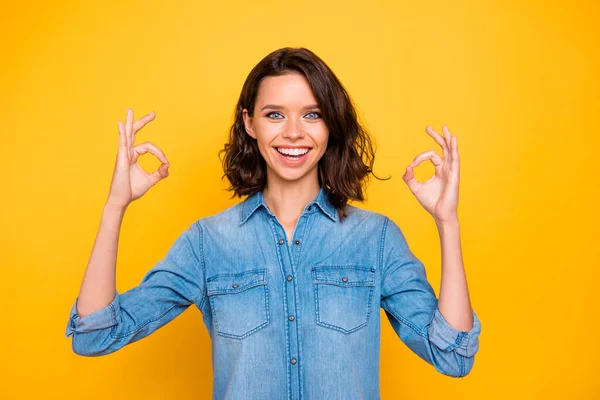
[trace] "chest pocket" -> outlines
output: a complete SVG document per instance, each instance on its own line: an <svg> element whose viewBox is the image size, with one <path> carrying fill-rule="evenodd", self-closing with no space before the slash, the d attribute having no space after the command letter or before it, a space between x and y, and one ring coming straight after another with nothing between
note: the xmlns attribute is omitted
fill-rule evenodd
<svg viewBox="0 0 600 400"><path fill-rule="evenodd" d="M371 310L371 305L375 282L375 268L352 266L320 266L311 269L315 298L316 324L348 334L366 326Z"/></svg>
<svg viewBox="0 0 600 400"><path fill-rule="evenodd" d="M268 325L270 320L268 309L269 299L267 281L267 269L261 269L231 274L220 274L207 278L206 285L212 313L215 329L219 335L237 339L242 339Z"/></svg>

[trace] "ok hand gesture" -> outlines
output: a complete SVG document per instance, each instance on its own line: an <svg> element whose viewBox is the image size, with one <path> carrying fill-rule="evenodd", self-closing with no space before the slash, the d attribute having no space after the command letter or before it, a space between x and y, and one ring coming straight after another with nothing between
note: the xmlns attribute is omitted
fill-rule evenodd
<svg viewBox="0 0 600 400"><path fill-rule="evenodd" d="M416 156L403 175L403 179L419 202L434 218L438 222L442 222L457 218L459 171L459 158L457 144L457 137L450 134L446 124L442 129L445 136L442 136L430 127L426 126L426 132L442 147L443 159L433 150L429 150ZM431 160L435 168L435 175L425 182L418 182L414 175L414 168L427 159Z"/></svg>
<svg viewBox="0 0 600 400"><path fill-rule="evenodd" d="M169 162L161 149L149 142L144 142L134 147L136 133L155 118L154 111L134 122L132 109L127 109L126 124L118 120L119 132L119 138L118 151L108 199L107 203L118 207L125 208L133 201L139 198L159 181L167 177ZM148 152L152 153L164 163L157 170L151 173L144 171L137 161L139 156Z"/></svg>

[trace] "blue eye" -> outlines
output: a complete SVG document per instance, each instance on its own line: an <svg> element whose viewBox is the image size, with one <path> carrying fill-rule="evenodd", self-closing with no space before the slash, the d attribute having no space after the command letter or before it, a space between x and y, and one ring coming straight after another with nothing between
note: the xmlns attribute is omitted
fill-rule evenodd
<svg viewBox="0 0 600 400"><path fill-rule="evenodd" d="M266 116L272 118L270 117L274 114L277 114L281 116L282 115L278 112L271 112L266 115ZM273 118L276 119L282 119L280 118Z"/></svg>
<svg viewBox="0 0 600 400"><path fill-rule="evenodd" d="M317 112L311 112L306 115L310 115L312 114L316 116L317 117L311 118L308 119L316 119L321 117L321 114Z"/></svg>

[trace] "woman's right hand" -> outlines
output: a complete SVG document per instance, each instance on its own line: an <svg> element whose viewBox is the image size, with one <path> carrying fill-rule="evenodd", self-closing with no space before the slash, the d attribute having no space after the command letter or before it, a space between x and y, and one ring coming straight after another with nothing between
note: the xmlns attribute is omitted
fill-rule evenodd
<svg viewBox="0 0 600 400"><path fill-rule="evenodd" d="M119 120L119 139L118 152L107 204L125 209L133 201L139 198L158 182L169 175L168 170L169 163L161 149L149 142L144 142L134 147L136 133L155 117L154 111L134 122L132 109L127 109L126 124ZM163 162L156 171L149 173L143 170L137 161L139 156L148 152L152 153Z"/></svg>

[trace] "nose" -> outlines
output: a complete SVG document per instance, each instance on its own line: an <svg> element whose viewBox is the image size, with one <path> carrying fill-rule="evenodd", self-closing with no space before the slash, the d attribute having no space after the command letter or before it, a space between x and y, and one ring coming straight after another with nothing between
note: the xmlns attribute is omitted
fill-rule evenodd
<svg viewBox="0 0 600 400"><path fill-rule="evenodd" d="M302 122L298 119L293 119L292 117L286 125L282 136L289 139L294 140L300 139L304 137L302 126Z"/></svg>

